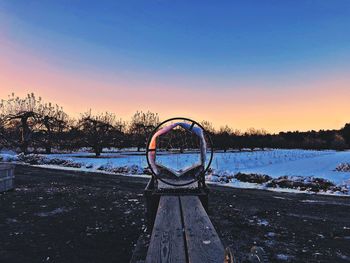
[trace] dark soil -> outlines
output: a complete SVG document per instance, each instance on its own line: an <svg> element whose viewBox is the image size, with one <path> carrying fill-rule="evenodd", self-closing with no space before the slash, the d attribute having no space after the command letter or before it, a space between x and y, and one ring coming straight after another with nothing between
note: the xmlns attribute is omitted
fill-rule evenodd
<svg viewBox="0 0 350 263"><path fill-rule="evenodd" d="M16 166L16 190L0 194L0 262L129 262L135 245L140 235L145 230L144 209L142 193L147 181L144 179L102 174L53 170L26 166ZM292 194L278 193L259 190L246 190L221 187L211 187L209 215L225 246L231 246L239 260L243 261L253 245L263 246L272 262L350 262L350 198L303 194Z"/></svg>
<svg viewBox="0 0 350 263"><path fill-rule="evenodd" d="M131 256L133 246L140 234L144 225L143 189L146 181L126 177L64 171L36 168L28 166L17 166L15 171L16 181L16 190L0 194L0 263L11 262L128 262Z"/></svg>
<svg viewBox="0 0 350 263"><path fill-rule="evenodd" d="M266 250L271 262L350 262L350 198L305 194L296 194L280 193L258 190L232 189L224 187L213 187L210 196L210 217L225 246L232 246L238 258L243 261L252 246L256 245L261 246Z"/></svg>

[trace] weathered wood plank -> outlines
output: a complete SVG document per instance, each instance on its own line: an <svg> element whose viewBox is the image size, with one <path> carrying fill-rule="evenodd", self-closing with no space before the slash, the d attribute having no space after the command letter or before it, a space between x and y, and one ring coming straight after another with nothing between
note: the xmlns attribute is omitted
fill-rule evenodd
<svg viewBox="0 0 350 263"><path fill-rule="evenodd" d="M0 171L5 170L13 170L14 169L14 165L6 163L0 163Z"/></svg>
<svg viewBox="0 0 350 263"><path fill-rule="evenodd" d="M183 186L173 186L165 183L159 180L158 181L158 188L161 189L197 189L198 187L198 182L196 181L190 184ZM183 183L181 184L189 182L193 181L191 180L180 180L182 181L176 180L166 179L168 183L169 182L174 184Z"/></svg>
<svg viewBox="0 0 350 263"><path fill-rule="evenodd" d="M14 166L1 163L0 166L0 192L6 191L10 190L14 188Z"/></svg>
<svg viewBox="0 0 350 263"><path fill-rule="evenodd" d="M169 262L175 262L182 263L186 262L185 243L182 224L179 197L175 196L161 196L156 218L152 233L150 244L147 255L146 260L147 263Z"/></svg>
<svg viewBox="0 0 350 263"><path fill-rule="evenodd" d="M181 196L180 198L182 210L188 255L189 262L194 263L202 263L213 262L224 263L224 248L220 240L216 231L202 205L198 197L196 196Z"/></svg>

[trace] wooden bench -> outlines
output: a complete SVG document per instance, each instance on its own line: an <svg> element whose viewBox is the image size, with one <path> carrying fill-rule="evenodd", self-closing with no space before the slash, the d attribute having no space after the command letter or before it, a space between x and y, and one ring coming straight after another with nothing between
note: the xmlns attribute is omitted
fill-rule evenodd
<svg viewBox="0 0 350 263"><path fill-rule="evenodd" d="M0 163L0 192L11 190L14 188L14 166L9 164L4 163Z"/></svg>
<svg viewBox="0 0 350 263"><path fill-rule="evenodd" d="M188 263L186 262L197 263L215 262L224 263L224 248L215 229L212 224L198 196L186 195L164 195L160 197L156 218L154 224L146 259L146 263L171 262Z"/></svg>

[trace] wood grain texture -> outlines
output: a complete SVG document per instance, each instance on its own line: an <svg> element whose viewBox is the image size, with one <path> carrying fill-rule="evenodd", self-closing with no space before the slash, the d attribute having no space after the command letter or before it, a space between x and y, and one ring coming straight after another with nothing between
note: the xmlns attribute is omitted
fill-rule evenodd
<svg viewBox="0 0 350 263"><path fill-rule="evenodd" d="M181 214L179 197L175 196L161 196L156 218L152 233L150 244L147 255L146 260L147 263L163 263L167 262L172 263L182 263L186 262L185 241L184 239L183 228L181 220Z"/></svg>
<svg viewBox="0 0 350 263"><path fill-rule="evenodd" d="M188 257L190 263L204 263L211 262L224 263L224 248L221 241L206 212L197 196L181 196L180 198L184 223L185 235L187 245Z"/></svg>
<svg viewBox="0 0 350 263"><path fill-rule="evenodd" d="M197 181L192 183L188 185L182 186L173 186L165 183L159 180L158 181L158 189L197 189L198 187L198 183ZM174 180L166 179L167 181L175 184L178 183L186 183L186 180ZM188 180L189 182L193 180Z"/></svg>

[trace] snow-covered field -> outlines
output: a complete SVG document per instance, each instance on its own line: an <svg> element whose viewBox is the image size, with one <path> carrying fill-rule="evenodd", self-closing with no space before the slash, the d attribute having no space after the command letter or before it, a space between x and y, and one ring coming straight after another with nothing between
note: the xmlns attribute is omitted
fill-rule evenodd
<svg viewBox="0 0 350 263"><path fill-rule="evenodd" d="M337 151L329 150L325 151L303 150L296 149L292 150L274 149L273 150L257 151L244 151L240 152L236 151L224 153L220 152L215 153L211 167L213 171L206 177L207 181L224 183L232 186L248 188L265 188L264 184L258 184L250 182L242 182L233 177L238 173L251 174L262 174L270 176L272 178L278 178L282 176L288 176L288 178L320 178L328 180L338 186L350 186L350 169L347 169L350 159L350 151ZM76 169L94 171L102 171L126 174L141 175L146 172L147 162L144 154L132 151L116 152L104 152L100 158L94 158L94 154L86 152L33 156L34 160L30 164L55 167L67 166L72 169ZM177 170L189 166L194 162L198 161L199 155L195 153L162 155L158 159L158 161ZM23 161L23 156L19 156L12 152L1 152L0 159L14 161Z"/></svg>
<svg viewBox="0 0 350 263"><path fill-rule="evenodd" d="M337 166L343 163L350 163L350 151L344 151L340 152L336 151L323 151L301 150L281 150L277 150L222 154L218 154L214 160L212 167L218 170L238 173L236 172L265 174L275 178L282 176L300 176L315 177L327 179L337 184L350 183L350 170L347 172L340 172L335 170Z"/></svg>

